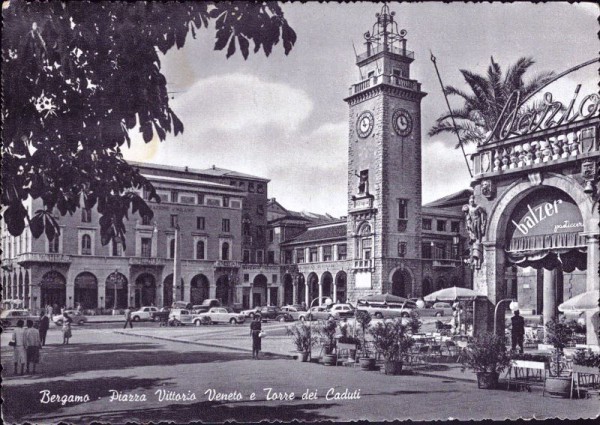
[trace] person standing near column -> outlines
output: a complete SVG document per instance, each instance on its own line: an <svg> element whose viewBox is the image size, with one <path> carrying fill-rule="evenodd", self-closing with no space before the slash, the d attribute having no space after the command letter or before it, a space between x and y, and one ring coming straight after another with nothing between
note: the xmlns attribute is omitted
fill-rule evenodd
<svg viewBox="0 0 600 425"><path fill-rule="evenodd" d="M133 328L132 324L131 315L131 307L128 306L125 311L125 324L123 329L125 329L129 323L130 328Z"/></svg>
<svg viewBox="0 0 600 425"><path fill-rule="evenodd" d="M40 339L43 347L45 345L47 332L49 328L49 319L45 311L42 310L40 315L39 330Z"/></svg>
<svg viewBox="0 0 600 425"><path fill-rule="evenodd" d="M24 328L23 330L24 322L21 318L17 322L17 323L13 333L11 342L8 344L14 347L14 373L16 376L18 369L18 365L20 365L20 374L23 375L24 373L24 368L27 361L26 352L24 344Z"/></svg>
<svg viewBox="0 0 600 425"><path fill-rule="evenodd" d="M252 356L254 359L258 359L259 353L261 349L261 340L260 333L262 329L261 318L258 314L251 323L250 328L250 334L252 338Z"/></svg>
<svg viewBox="0 0 600 425"><path fill-rule="evenodd" d="M523 318L520 314L519 310L515 310L512 318L511 319L511 336L512 350L514 351L518 344L520 353L524 353L524 327L525 323Z"/></svg>

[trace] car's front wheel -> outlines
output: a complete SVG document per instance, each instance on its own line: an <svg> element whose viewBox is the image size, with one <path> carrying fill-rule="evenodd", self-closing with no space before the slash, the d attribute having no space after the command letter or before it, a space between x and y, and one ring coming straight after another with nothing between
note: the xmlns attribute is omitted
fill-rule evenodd
<svg viewBox="0 0 600 425"><path fill-rule="evenodd" d="M379 319L383 318L383 317L382 313L378 312L376 312L374 316Z"/></svg>
<svg viewBox="0 0 600 425"><path fill-rule="evenodd" d="M409 314L407 313L403 313L402 312L401 317L406 318L410 317L409 316Z"/></svg>
<svg viewBox="0 0 600 425"><path fill-rule="evenodd" d="M195 326L197 327L201 326L201 321L199 320L195 320L194 323Z"/></svg>
<svg viewBox="0 0 600 425"><path fill-rule="evenodd" d="M285 322L285 316L280 316L278 319L279 322Z"/></svg>
<svg viewBox="0 0 600 425"><path fill-rule="evenodd" d="M140 321L140 317L138 316L134 316L132 320L135 322L139 322Z"/></svg>
<svg viewBox="0 0 600 425"><path fill-rule="evenodd" d="M229 323L234 325L238 323L235 318L231 318L233 319L230 319Z"/></svg>
<svg viewBox="0 0 600 425"><path fill-rule="evenodd" d="M250 313L249 316L250 319L253 320L254 320L255 315L254 313Z"/></svg>
<svg viewBox="0 0 600 425"><path fill-rule="evenodd" d="M61 326L63 325L63 321L61 320L59 320L55 322L57 326Z"/></svg>
<svg viewBox="0 0 600 425"><path fill-rule="evenodd" d="M443 313L442 312L438 312L434 315L437 317L439 317L443 316Z"/></svg>
<svg viewBox="0 0 600 425"><path fill-rule="evenodd" d="M306 320L305 316L301 316L299 319L299 320L304 322Z"/></svg>

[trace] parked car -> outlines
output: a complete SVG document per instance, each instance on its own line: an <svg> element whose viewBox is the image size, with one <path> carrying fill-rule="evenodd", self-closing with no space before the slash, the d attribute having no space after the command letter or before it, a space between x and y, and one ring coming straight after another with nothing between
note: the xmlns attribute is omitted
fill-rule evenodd
<svg viewBox="0 0 600 425"><path fill-rule="evenodd" d="M254 317L261 309L260 305L259 307L255 307L251 309L243 310L239 313L241 314L248 318L253 319L254 319Z"/></svg>
<svg viewBox="0 0 600 425"><path fill-rule="evenodd" d="M307 310L306 306L305 306L301 304L294 304L290 305L287 305L283 307L292 307L296 309L298 311L305 311Z"/></svg>
<svg viewBox="0 0 600 425"><path fill-rule="evenodd" d="M435 302L431 308L436 311L435 312L435 316L437 317L444 316L448 315L448 316L452 315L452 306L450 303L444 302Z"/></svg>
<svg viewBox="0 0 600 425"><path fill-rule="evenodd" d="M415 302L408 301L404 303L371 303L364 301L358 300L356 309L366 311L374 317L380 319L384 318L409 317L411 312L416 306Z"/></svg>
<svg viewBox="0 0 600 425"><path fill-rule="evenodd" d="M315 320L326 320L330 317L333 317L324 304L323 306L315 306L305 312L301 312L299 315L299 320L305 321L306 320L310 321Z"/></svg>
<svg viewBox="0 0 600 425"><path fill-rule="evenodd" d="M275 320L281 322L291 322L296 320L291 314L290 312L280 311Z"/></svg>
<svg viewBox="0 0 600 425"><path fill-rule="evenodd" d="M305 310L299 310L296 306L290 305L286 306L284 306L280 308L282 314L285 313L289 314L292 318L294 320L299 320L299 317L302 312L305 312Z"/></svg>
<svg viewBox="0 0 600 425"><path fill-rule="evenodd" d="M281 312L279 308L275 306L263 306L265 307L261 307L255 315L261 316L261 320L268 319L276 319L279 315Z"/></svg>
<svg viewBox="0 0 600 425"><path fill-rule="evenodd" d="M171 306L171 308L176 309L184 309L191 310L193 306L192 305L191 303L183 301L174 301Z"/></svg>
<svg viewBox="0 0 600 425"><path fill-rule="evenodd" d="M34 324L39 322L39 317L32 315L30 311L26 309L9 309L3 311L0 315L0 322L3 327L14 327L19 319L23 320L25 324L27 320L33 320Z"/></svg>
<svg viewBox="0 0 600 425"><path fill-rule="evenodd" d="M150 321L150 320L154 321L156 316L155 313L159 312L159 308L152 306L145 306L136 311L131 312L131 320L136 321Z"/></svg>
<svg viewBox="0 0 600 425"><path fill-rule="evenodd" d="M194 314L192 320L195 325L198 326L202 325L204 320L207 324L213 323L226 323L237 324L244 323L245 317L243 314L230 311L226 308L222 307L213 307L207 312L198 314Z"/></svg>
<svg viewBox="0 0 600 425"><path fill-rule="evenodd" d="M354 309L352 305L348 303L340 303L338 304L334 304L330 306L328 310L332 316L336 319L349 318L354 316Z"/></svg>
<svg viewBox="0 0 600 425"><path fill-rule="evenodd" d="M221 302L217 299L206 299L199 305L193 305L191 309L192 310L194 314L198 314L206 312L208 312L210 308L216 307L220 307L222 306Z"/></svg>
<svg viewBox="0 0 600 425"><path fill-rule="evenodd" d="M169 324L173 323L175 325L180 325L191 324L193 321L193 316L190 310L184 309L180 309L176 308L171 310L169 316Z"/></svg>
<svg viewBox="0 0 600 425"><path fill-rule="evenodd" d="M73 320L72 324L82 325L88 321L87 317L80 312L73 310L66 310L62 313L67 313L72 320ZM58 326L62 326L64 321L64 315L61 313L52 317L52 321Z"/></svg>

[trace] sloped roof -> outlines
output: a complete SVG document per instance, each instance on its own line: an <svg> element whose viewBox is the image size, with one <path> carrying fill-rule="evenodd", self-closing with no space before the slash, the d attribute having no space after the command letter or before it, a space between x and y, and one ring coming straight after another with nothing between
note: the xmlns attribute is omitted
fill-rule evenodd
<svg viewBox="0 0 600 425"><path fill-rule="evenodd" d="M328 226L322 226L310 228L305 232L297 236L297 237L282 244L293 244L334 239L342 239L346 238L347 232L347 223L344 221L337 224Z"/></svg>
<svg viewBox="0 0 600 425"><path fill-rule="evenodd" d="M188 167L184 167L160 164L149 163L133 161L127 161L132 167L142 167L150 169L170 171L203 175L209 176L224 177L242 178L267 182L271 181L265 178L251 175L213 166L213 167L206 169L199 169Z"/></svg>
<svg viewBox="0 0 600 425"><path fill-rule="evenodd" d="M255 180L259 180L267 182L271 180L265 178L243 173L213 166L214 167L197 171L202 174L216 176L224 177L245 178Z"/></svg>
<svg viewBox="0 0 600 425"><path fill-rule="evenodd" d="M460 206L467 204L470 196L473 194L472 189L465 189L460 191L446 196L438 199L429 203L423 205L423 207L431 207L446 208Z"/></svg>

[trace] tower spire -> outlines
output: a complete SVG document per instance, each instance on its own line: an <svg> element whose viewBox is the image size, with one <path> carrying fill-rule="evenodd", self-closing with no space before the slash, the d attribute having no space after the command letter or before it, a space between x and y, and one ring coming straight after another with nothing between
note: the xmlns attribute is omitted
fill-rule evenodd
<svg viewBox="0 0 600 425"><path fill-rule="evenodd" d="M406 41L405 37L407 33L406 29L399 30L398 25L395 19L395 12L389 10L388 4L382 6L381 12L376 14L377 21L373 26L371 31L367 31L364 35L366 41L367 51L369 54L383 51L406 55Z"/></svg>

